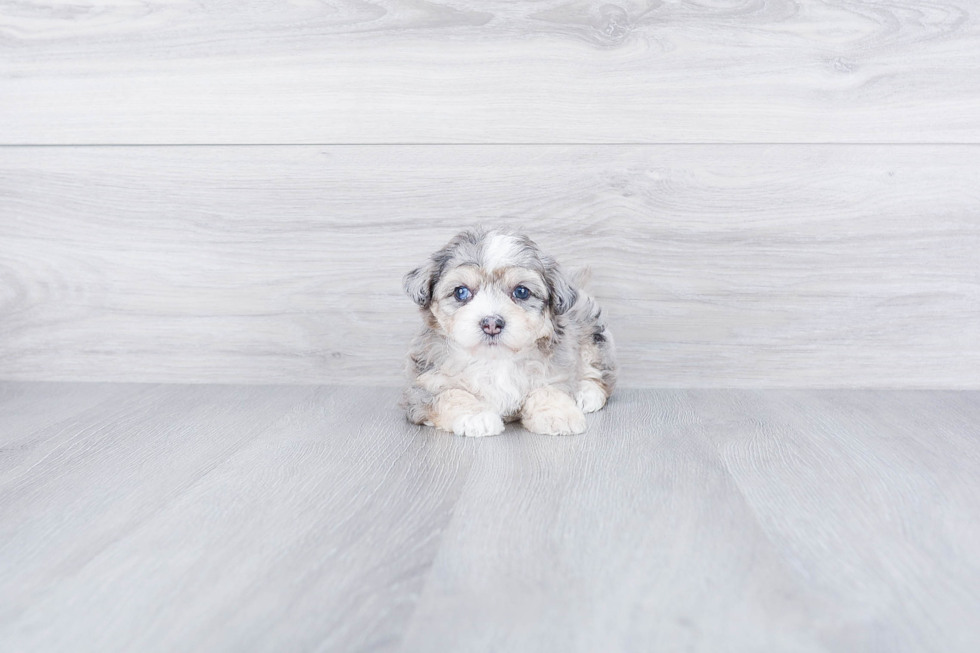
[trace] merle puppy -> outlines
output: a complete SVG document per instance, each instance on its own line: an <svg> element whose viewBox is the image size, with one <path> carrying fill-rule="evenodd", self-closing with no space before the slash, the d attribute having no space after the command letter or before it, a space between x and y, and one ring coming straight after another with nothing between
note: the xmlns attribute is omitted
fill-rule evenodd
<svg viewBox="0 0 980 653"><path fill-rule="evenodd" d="M412 381L402 401L410 421L471 437L501 434L505 422L520 420L526 429L535 433L561 435L582 433L586 428L585 414L601 409L614 388L617 370L611 336L601 320L599 306L563 274L554 259L541 253L528 237L506 231L471 230L460 233L422 265L405 276L405 291L418 305L425 324L410 348L408 370Z"/></svg>

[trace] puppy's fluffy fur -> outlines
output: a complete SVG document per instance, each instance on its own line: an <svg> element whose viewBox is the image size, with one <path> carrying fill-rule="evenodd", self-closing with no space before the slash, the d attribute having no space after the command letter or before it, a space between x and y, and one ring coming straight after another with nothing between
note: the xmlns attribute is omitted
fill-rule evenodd
<svg viewBox="0 0 980 653"><path fill-rule="evenodd" d="M504 431L504 422L519 420L531 432L558 435L584 432L586 426L585 413L601 409L615 386L616 368L612 339L601 318L599 306L565 276L553 258L541 254L535 244L525 236L506 231L465 230L405 277L405 291L418 305L425 324L410 348L408 367L411 382L402 401L410 421L467 436L495 435Z"/></svg>

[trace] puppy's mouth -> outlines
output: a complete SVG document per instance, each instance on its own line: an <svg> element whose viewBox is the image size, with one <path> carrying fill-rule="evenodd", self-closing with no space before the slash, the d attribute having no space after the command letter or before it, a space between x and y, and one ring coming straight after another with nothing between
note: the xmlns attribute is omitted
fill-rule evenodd
<svg viewBox="0 0 980 653"><path fill-rule="evenodd" d="M482 343L486 346L493 347L499 346L501 343L501 338L499 334L494 335L490 335L484 334L482 339Z"/></svg>
<svg viewBox="0 0 980 653"><path fill-rule="evenodd" d="M482 334L480 340L470 349L471 353L476 354L480 352L489 353L517 353L516 349L510 345L505 343L501 334L490 335L486 334Z"/></svg>

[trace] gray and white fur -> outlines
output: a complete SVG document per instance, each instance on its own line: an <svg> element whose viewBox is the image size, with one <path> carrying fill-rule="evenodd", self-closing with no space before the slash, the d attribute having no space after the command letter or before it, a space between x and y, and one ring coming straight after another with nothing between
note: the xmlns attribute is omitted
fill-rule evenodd
<svg viewBox="0 0 980 653"><path fill-rule="evenodd" d="M540 253L535 243L525 236L504 230L465 230L405 277L405 291L420 308L424 326L411 345L408 363L410 385L402 400L409 420L466 436L496 435L504 431L504 423L518 420L531 432L560 435L585 432L585 414L603 408L615 385L617 369L612 339L596 302L567 278L553 258Z"/></svg>

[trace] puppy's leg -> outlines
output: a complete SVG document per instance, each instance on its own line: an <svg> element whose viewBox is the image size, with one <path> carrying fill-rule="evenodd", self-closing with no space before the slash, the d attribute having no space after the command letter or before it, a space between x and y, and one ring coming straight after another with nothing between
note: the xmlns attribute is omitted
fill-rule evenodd
<svg viewBox="0 0 980 653"><path fill-rule="evenodd" d="M471 393L458 389L450 389L440 393L433 403L431 418L432 425L443 430L450 431L458 435L473 437L479 437L499 434L503 432L504 425L500 415L486 409L485 405Z"/></svg>
<svg viewBox="0 0 980 653"><path fill-rule="evenodd" d="M551 386L545 386L534 390L530 393L524 403L522 410L522 423L527 430L535 433L553 435L566 435L583 433L586 429L586 421L584 413L577 407L575 402L569 394Z"/></svg>
<svg viewBox="0 0 980 653"><path fill-rule="evenodd" d="M591 413L599 410L605 405L607 398L607 394L603 387L596 381L592 379L585 379L580 382L575 399L577 407L585 413Z"/></svg>
<svg viewBox="0 0 980 653"><path fill-rule="evenodd" d="M604 336L600 343L590 342L584 343L580 350L582 365L582 376L577 389L575 398L577 406L585 413L589 413L597 411L603 407L611 393L616 381L616 365L610 341Z"/></svg>

